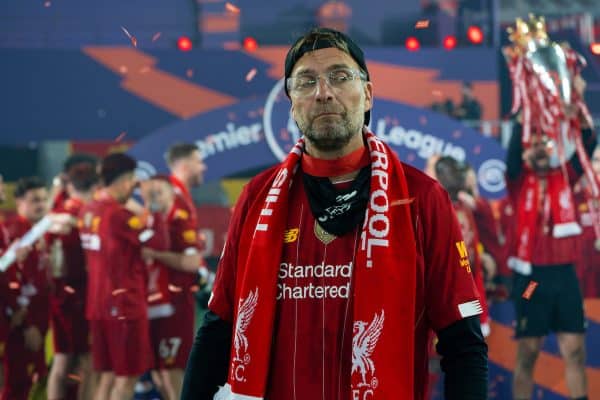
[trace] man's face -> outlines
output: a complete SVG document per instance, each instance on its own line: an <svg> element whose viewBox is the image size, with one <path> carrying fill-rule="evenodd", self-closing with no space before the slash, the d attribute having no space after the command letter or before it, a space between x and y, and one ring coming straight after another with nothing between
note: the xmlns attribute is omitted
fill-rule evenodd
<svg viewBox="0 0 600 400"><path fill-rule="evenodd" d="M203 160L199 151L194 151L191 155L181 161L184 165L186 170L187 170L190 181L189 183L193 186L198 186L202 184L204 180L204 174L206 170L206 165Z"/></svg>
<svg viewBox="0 0 600 400"><path fill-rule="evenodd" d="M113 183L116 185L118 198L116 200L121 203L126 203L132 195L134 191L138 184L138 181L133 172L128 172L117 179L117 181Z"/></svg>
<svg viewBox="0 0 600 400"><path fill-rule="evenodd" d="M34 189L28 190L22 198L17 199L17 212L22 217L33 223L37 222L44 217L47 211L48 197L48 193L46 188L38 188Z"/></svg>
<svg viewBox="0 0 600 400"><path fill-rule="evenodd" d="M173 189L169 183L163 180L157 179L151 179L141 183L141 193L146 205L153 211L168 212L173 203L174 199L174 193Z"/></svg>
<svg viewBox="0 0 600 400"><path fill-rule="evenodd" d="M323 151L334 151L343 148L353 136L361 132L364 121L364 113L372 107L372 84L358 79L350 81L339 87L331 87L327 81L327 74L338 69L360 70L358 65L350 55L336 48L323 48L304 54L297 62L290 77L308 76L313 77L319 77L316 88L310 95L296 95L292 90L290 94L292 105L292 114L300 130L316 149Z"/></svg>
<svg viewBox="0 0 600 400"><path fill-rule="evenodd" d="M471 88L471 87L464 85L462 88L462 93L463 97L468 98L468 99L473 98L473 92Z"/></svg>
<svg viewBox="0 0 600 400"><path fill-rule="evenodd" d="M545 137L536 136L532 138L531 145L531 154L529 159L532 167L536 172L543 172L547 171L550 167L550 154L551 148L548 139Z"/></svg>
<svg viewBox="0 0 600 400"><path fill-rule="evenodd" d="M478 188L477 177L474 170L472 169L468 169L465 176L465 187L467 191L471 194L475 196L479 196Z"/></svg>
<svg viewBox="0 0 600 400"><path fill-rule="evenodd" d="M459 170L455 162L451 162L446 159L441 159L436 163L435 170L436 177L440 183L446 190L449 194L452 200L456 201L458 197L458 192L465 189L465 174Z"/></svg>

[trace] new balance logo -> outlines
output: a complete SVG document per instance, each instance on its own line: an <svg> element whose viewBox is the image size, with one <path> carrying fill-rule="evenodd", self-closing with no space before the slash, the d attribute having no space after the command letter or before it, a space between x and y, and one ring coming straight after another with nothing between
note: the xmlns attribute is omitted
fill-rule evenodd
<svg viewBox="0 0 600 400"><path fill-rule="evenodd" d="M289 229L284 232L284 243L292 243L296 241L298 237L299 232L299 228L291 228L293 229Z"/></svg>

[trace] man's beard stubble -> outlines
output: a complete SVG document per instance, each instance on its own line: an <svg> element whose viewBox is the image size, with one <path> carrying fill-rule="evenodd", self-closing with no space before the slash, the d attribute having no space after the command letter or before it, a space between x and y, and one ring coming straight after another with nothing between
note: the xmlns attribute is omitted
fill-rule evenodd
<svg viewBox="0 0 600 400"><path fill-rule="evenodd" d="M325 124L323 128L319 129L314 127L314 118L306 126L302 126L297 120L296 123L300 131L315 148L321 151L328 152L341 149L346 146L357 132L360 132L360 126L353 124L351 120L347 117L347 113L342 113L340 122L333 122L329 124Z"/></svg>

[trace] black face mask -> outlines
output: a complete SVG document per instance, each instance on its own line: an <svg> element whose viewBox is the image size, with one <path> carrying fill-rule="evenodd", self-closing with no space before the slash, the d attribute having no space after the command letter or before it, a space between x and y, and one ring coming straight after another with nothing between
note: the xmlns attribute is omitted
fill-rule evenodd
<svg viewBox="0 0 600 400"><path fill-rule="evenodd" d="M339 237L351 231L357 226L361 225L364 219L366 207L369 199L371 167L367 166L362 169L352 183L349 188L341 190L335 188L335 187L328 178L316 177L304 173L302 174L305 189L313 215L321 227L329 233Z"/></svg>

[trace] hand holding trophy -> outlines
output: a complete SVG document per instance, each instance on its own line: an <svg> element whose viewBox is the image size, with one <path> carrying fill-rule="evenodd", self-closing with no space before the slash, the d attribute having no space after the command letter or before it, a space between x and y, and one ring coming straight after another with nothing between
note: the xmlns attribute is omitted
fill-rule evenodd
<svg viewBox="0 0 600 400"><path fill-rule="evenodd" d="M504 54L507 60L513 82L513 113L521 111L523 126L523 143L525 148L529 147L533 136L544 136L549 142L553 152L551 159L553 168L562 165L577 151L581 155L577 140L580 135L580 117L583 116L586 125L591 125L591 117L583 99L585 84L579 73L586 63L582 56L572 50L567 43L559 44L550 40L547 33L544 17L536 17L530 14L528 22L518 18L513 27L508 28L509 38L512 44L504 49Z"/></svg>

